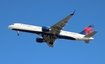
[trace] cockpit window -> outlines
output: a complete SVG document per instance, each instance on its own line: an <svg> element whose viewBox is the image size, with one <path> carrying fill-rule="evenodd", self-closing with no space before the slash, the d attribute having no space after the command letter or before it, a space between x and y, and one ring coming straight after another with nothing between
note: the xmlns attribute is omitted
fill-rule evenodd
<svg viewBox="0 0 105 64"><path fill-rule="evenodd" d="M12 25L20 25L20 23L15 23Z"/></svg>

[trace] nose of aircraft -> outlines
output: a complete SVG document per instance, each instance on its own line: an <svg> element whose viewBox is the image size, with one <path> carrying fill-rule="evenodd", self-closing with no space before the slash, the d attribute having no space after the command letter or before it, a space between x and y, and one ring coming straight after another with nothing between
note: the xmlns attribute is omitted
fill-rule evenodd
<svg viewBox="0 0 105 64"><path fill-rule="evenodd" d="M8 28L11 29L12 29L12 25L9 25Z"/></svg>

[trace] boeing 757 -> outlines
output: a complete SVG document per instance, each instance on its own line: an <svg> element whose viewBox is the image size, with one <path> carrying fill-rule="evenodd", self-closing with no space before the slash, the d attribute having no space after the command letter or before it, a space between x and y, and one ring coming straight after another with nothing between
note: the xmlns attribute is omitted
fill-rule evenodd
<svg viewBox="0 0 105 64"><path fill-rule="evenodd" d="M29 25L28 24L16 23L13 24L8 26L9 29L14 30L16 31L18 36L19 36L19 32L26 32L40 35L42 37L40 38L36 38L36 42L41 43L46 42L49 47L54 47L54 43L56 39L60 39L75 40L82 40L86 43L89 43L89 41L94 39L92 36L97 33L97 31L93 31L93 27L95 26L91 25L87 26L83 31L79 33L66 31L62 30L65 25L67 24L69 19L74 15L75 11L74 12L63 19L57 23L51 26L52 27L42 26L43 27L39 26Z"/></svg>

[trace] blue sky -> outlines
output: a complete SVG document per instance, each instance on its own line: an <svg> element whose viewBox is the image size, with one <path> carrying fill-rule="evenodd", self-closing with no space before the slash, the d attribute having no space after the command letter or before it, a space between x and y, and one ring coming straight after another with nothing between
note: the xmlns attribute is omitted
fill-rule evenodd
<svg viewBox="0 0 105 64"><path fill-rule="evenodd" d="M105 34L104 36L105 30L104 31L105 22L105 1L103 0L60 0L0 0L0 31L1 29L0 34L0 64L105 64ZM29 24L43 26L50 26L54 24L62 19L74 11L75 9L76 11L76 12L74 16L70 19L68 25L63 29L66 30L76 32L81 32L86 26L91 24L95 25L95 30L98 30L98 33L93 37L96 39L92 41L88 44L86 44L82 41L61 40L57 40L55 43L55 47L53 48L48 47L47 44L43 43L42 44L38 43L35 41L36 37L40 37L38 35L34 34L27 33L23 33L21 32L19 37L18 37L16 32L8 29L7 26L16 22Z"/></svg>

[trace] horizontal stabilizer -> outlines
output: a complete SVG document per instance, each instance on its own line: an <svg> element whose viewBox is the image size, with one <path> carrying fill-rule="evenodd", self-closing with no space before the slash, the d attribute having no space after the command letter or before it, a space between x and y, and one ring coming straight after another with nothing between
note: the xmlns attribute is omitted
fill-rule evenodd
<svg viewBox="0 0 105 64"><path fill-rule="evenodd" d="M90 40L84 40L84 42L88 44Z"/></svg>
<svg viewBox="0 0 105 64"><path fill-rule="evenodd" d="M86 37L91 37L97 33L97 31L95 31L85 36Z"/></svg>
<svg viewBox="0 0 105 64"><path fill-rule="evenodd" d="M85 37L89 38L93 36L98 32L96 31L95 31L91 33L85 36ZM84 40L85 43L89 43L90 40Z"/></svg>

